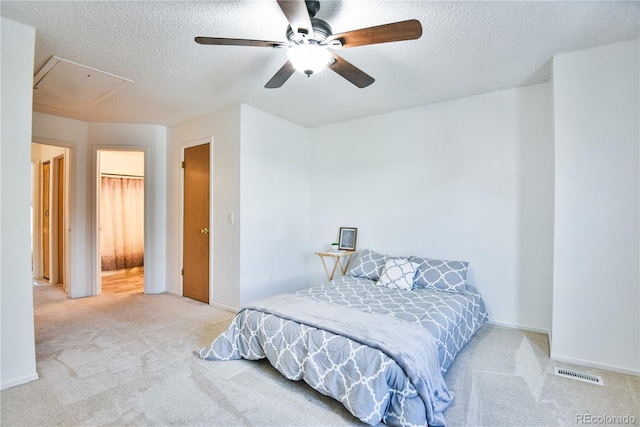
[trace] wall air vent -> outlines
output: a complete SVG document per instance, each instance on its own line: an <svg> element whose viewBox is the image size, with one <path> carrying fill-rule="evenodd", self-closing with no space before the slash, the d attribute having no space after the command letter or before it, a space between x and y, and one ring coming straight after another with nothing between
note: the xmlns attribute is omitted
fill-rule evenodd
<svg viewBox="0 0 640 427"><path fill-rule="evenodd" d="M599 385L605 385L601 377L580 372L568 369L554 367L554 371L555 375L563 377L568 378Z"/></svg>
<svg viewBox="0 0 640 427"><path fill-rule="evenodd" d="M79 64L54 56L52 56L35 75L33 86L34 90L33 97L34 104L51 107L77 112L82 112L111 96L129 85L132 81L109 73Z"/></svg>

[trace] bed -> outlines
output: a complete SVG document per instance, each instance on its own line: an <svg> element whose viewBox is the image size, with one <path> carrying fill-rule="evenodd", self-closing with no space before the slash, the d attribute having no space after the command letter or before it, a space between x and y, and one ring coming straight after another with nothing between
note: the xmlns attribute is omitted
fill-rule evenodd
<svg viewBox="0 0 640 427"><path fill-rule="evenodd" d="M404 258L388 256L366 249L346 274L340 278L290 294L282 294L249 304L242 308L225 332L195 354L205 360L267 359L285 377L292 380L303 380L316 390L341 402L349 412L370 426L381 422L393 426L435 426L446 425L443 412L454 398L442 378L459 352L488 318L484 302L478 290L465 282L468 263L417 257Z"/></svg>

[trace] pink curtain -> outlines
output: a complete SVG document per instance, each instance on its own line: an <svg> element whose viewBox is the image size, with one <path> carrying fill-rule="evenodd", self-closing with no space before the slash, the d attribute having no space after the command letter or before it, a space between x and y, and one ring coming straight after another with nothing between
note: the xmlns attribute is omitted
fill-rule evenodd
<svg viewBox="0 0 640 427"><path fill-rule="evenodd" d="M101 250L101 267L103 271L142 266L144 257L144 182L143 178L111 177L103 176L101 184L100 234Z"/></svg>

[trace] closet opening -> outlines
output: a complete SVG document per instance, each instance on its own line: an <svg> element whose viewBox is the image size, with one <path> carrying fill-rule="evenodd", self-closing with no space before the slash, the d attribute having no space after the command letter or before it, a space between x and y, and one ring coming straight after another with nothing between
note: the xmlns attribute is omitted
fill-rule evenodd
<svg viewBox="0 0 640 427"><path fill-rule="evenodd" d="M42 282L60 286L68 294L69 292L69 239L68 235L69 225L69 184L68 161L70 154L69 148L37 143L31 143L31 184L32 189L31 206L31 234L32 276L35 282Z"/></svg>

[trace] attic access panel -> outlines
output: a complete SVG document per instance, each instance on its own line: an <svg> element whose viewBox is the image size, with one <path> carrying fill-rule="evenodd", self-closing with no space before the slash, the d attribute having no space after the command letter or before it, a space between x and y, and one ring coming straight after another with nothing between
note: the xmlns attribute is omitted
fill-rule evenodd
<svg viewBox="0 0 640 427"><path fill-rule="evenodd" d="M40 105L54 107L76 112L82 112L120 91L133 82L128 79L111 74L100 70L79 64L54 56L34 75L34 87L33 102Z"/></svg>

